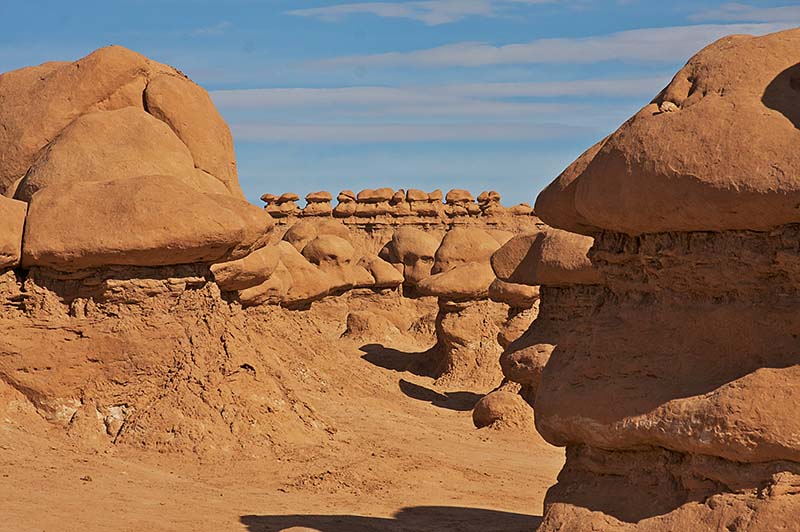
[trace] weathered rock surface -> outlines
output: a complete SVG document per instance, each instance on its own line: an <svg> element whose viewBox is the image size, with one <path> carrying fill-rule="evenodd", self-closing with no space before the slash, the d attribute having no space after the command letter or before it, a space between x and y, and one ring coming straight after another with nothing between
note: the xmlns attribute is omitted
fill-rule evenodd
<svg viewBox="0 0 800 532"><path fill-rule="evenodd" d="M231 197L209 195L195 190L178 179L167 176L141 176L109 181L53 185L41 190L34 195L29 205L23 240L23 267L44 266L63 271L110 265L151 266L200 262L211 262L245 255L272 223L261 209Z"/></svg>
<svg viewBox="0 0 800 532"><path fill-rule="evenodd" d="M25 203L0 196L0 270L17 266L21 260L22 241L22 237L27 209L27 205Z"/></svg>
<svg viewBox="0 0 800 532"><path fill-rule="evenodd" d="M794 148L800 141L800 114L797 109L797 79L800 74L800 30L791 30L760 37L732 36L721 39L695 55L655 99L604 141L589 150L559 177L537 200L536 212L546 223L571 231L590 234L603 229L632 235L673 231L767 230L778 225L800 222L800 153ZM670 102L678 109L673 112L662 112L663 103Z"/></svg>
<svg viewBox="0 0 800 532"><path fill-rule="evenodd" d="M536 212L552 225L596 236L588 257L603 279L604 287L541 287L541 317L553 315L551 306L590 295L576 320L556 335L535 396L536 426L547 441L567 447L567 461L557 484L548 493L541 531L589 528L608 530L662 530L697 529L756 531L791 529L800 510L800 425L795 414L800 403L800 352L798 310L800 306L799 189L797 143L796 66L800 61L800 29L760 37L738 36L721 39L696 55L652 103L577 161L538 198ZM508 356L503 370L524 373L530 359Z"/></svg>
<svg viewBox="0 0 800 532"><path fill-rule="evenodd" d="M28 171L41 151L79 116L97 111L111 111L131 107L145 111L166 123L184 143L192 156L195 167L203 170L225 185L231 194L242 197L238 184L232 142L229 129L217 112L204 90L171 67L154 62L139 54L118 46L110 46L99 50L73 63L51 63L0 74L0 150L4 155L0 164L0 189L5 191ZM163 172L143 171L141 175Z"/></svg>

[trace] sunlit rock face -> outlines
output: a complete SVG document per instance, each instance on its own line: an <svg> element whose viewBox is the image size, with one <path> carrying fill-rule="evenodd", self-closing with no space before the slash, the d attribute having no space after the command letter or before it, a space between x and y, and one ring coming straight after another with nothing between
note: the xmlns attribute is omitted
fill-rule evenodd
<svg viewBox="0 0 800 532"><path fill-rule="evenodd" d="M617 131L583 155L537 198L537 214L549 225L595 237L588 255L605 288L582 316L582 325L558 339L543 371L535 400L537 430L551 443L567 447L567 461L557 484L548 493L542 530L594 529L613 530L773 530L794 528L800 509L800 280L800 129L800 29L760 37L736 36L720 40L697 54L658 96ZM550 303L552 293L541 290L542 309Z"/></svg>

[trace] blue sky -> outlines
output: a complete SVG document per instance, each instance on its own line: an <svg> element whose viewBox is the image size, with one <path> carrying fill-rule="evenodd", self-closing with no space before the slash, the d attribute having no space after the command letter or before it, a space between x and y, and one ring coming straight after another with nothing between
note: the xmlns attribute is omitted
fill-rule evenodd
<svg viewBox="0 0 800 532"><path fill-rule="evenodd" d="M749 3L623 0L423 0L419 1L223 0L38 1L0 0L0 72L50 60L74 60L101 46L117 43L179 68L209 91L234 132L242 187L254 203L263 192L358 189L388 186L397 188L499 190L507 203L533 202L539 190L587 147L607 134L651 99L696 50L726 33L768 33L800 24L800 3L753 1Z"/></svg>

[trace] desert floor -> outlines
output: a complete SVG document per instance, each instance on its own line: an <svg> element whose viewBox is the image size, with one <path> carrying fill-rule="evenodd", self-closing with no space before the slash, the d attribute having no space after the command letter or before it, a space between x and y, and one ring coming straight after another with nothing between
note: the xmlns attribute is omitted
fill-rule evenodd
<svg viewBox="0 0 800 532"><path fill-rule="evenodd" d="M335 442L272 459L243 456L204 458L117 447L101 450L82 448L60 431L37 433L7 419L0 421L0 531L82 531L207 530L276 531L293 528L326 532L399 531L532 531L541 519L543 497L563 464L563 450L549 446L534 433L473 429L470 408L480 396L467 391L435 389L432 379L390 369L405 351L385 348L366 356L364 349L345 346L345 350L328 355L340 380L355 379L352 383L340 382L335 392L314 398L322 416L335 428Z"/></svg>

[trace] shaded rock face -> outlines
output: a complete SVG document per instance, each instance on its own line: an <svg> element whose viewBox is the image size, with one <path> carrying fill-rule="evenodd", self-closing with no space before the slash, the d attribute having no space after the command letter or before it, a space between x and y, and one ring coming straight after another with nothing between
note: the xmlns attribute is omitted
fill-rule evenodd
<svg viewBox="0 0 800 532"><path fill-rule="evenodd" d="M598 300L556 344L544 369L535 400L537 429L549 442L567 447L567 461L558 483L548 493L541 531L595 528L607 530L770 530L795 528L800 509L800 340L800 229L796 212L798 179L795 145L799 135L785 103L794 90L785 71L800 62L800 31L794 30L759 38L740 36L723 39L696 55L654 102L566 170L537 200L537 210L545 222L596 236L589 257L606 284ZM542 314L553 299L550 289L541 288Z"/></svg>

